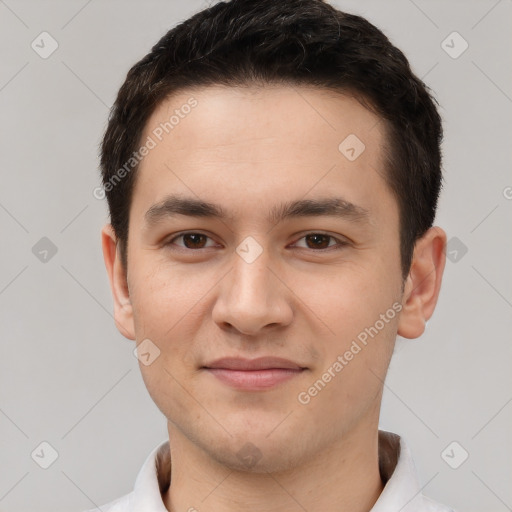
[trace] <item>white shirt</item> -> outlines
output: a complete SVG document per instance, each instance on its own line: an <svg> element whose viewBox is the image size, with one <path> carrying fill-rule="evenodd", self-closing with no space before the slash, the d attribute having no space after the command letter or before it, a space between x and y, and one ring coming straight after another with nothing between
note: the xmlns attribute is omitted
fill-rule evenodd
<svg viewBox="0 0 512 512"><path fill-rule="evenodd" d="M393 433L379 430L379 463L381 475L385 484L384 489L370 512L455 512L451 508L436 502L422 494L412 457L409 449L401 437ZM163 474L162 468L170 468L170 460L169 441L166 440L154 448L147 458L138 474L133 491L98 508L88 510L83 512L161 512L168 512L164 505L160 488L165 490L170 480L170 474Z"/></svg>

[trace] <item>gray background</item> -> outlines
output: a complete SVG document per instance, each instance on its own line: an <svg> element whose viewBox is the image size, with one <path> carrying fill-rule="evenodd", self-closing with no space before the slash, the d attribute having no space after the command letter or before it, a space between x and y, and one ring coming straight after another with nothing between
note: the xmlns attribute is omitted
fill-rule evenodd
<svg viewBox="0 0 512 512"><path fill-rule="evenodd" d="M203 1L70 1L0 0L0 65L1 153L0 224L2 239L0 274L0 511L77 511L100 505L130 491L140 466L152 448L167 437L165 420L147 394L133 352L134 344L119 335L112 318L112 301L100 247L100 229L108 219L105 201L93 198L92 190L99 185L97 150L114 97L130 66L144 55L169 28L207 4ZM512 181L510 170L512 131L511 0L450 1L400 0L395 1L340 1L332 3L350 12L362 14L378 26L406 53L416 73L429 84L440 102L445 125L444 159L445 183L436 224L446 229L451 244L439 304L425 334L418 340L399 339L386 384L380 428L402 434L411 447L425 494L467 512L512 510L511 376L512 344L511 229ZM30 47L43 30L49 32L60 46L45 60ZM52 445L59 457L48 469L42 469L30 456L45 441ZM42 262L34 247L45 236L58 248ZM458 442L449 462L459 463L464 449L470 457L455 470L440 455L453 440ZM441 43L456 30L470 45L457 59L452 56L462 48L460 39L447 39L451 57Z"/></svg>

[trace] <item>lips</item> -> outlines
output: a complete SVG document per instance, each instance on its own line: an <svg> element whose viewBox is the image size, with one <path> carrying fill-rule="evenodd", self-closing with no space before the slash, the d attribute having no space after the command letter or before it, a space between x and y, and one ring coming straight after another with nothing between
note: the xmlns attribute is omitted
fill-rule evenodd
<svg viewBox="0 0 512 512"><path fill-rule="evenodd" d="M301 370L306 368L294 362L286 359L274 357L262 357L250 360L249 359L230 357L219 359L211 363L206 364L203 368L214 369L222 369L231 370L250 371L259 370L278 369Z"/></svg>
<svg viewBox="0 0 512 512"><path fill-rule="evenodd" d="M270 389L301 374L306 368L292 361L286 359L273 357L262 357L252 360L240 358L226 358L218 359L202 368L215 377L224 384L236 389L246 391L261 391Z"/></svg>

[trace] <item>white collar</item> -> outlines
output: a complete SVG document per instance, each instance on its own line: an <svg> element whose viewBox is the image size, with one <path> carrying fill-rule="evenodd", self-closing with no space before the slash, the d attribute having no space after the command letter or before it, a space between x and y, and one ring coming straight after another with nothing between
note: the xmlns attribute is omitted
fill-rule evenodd
<svg viewBox="0 0 512 512"><path fill-rule="evenodd" d="M409 449L401 437L393 433L379 430L379 469L386 484L380 496L370 512L453 512L453 510L426 497L422 494L413 460ZM105 512L168 512L164 505L161 492L166 490L169 479L169 470L165 475L164 467L170 470L169 457L170 459L169 441L165 440L155 447L146 459L137 477L133 492L100 508Z"/></svg>

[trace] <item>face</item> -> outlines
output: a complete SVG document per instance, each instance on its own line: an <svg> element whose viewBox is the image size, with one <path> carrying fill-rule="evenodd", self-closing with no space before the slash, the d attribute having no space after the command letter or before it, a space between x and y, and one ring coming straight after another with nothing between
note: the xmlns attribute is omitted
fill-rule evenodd
<svg viewBox="0 0 512 512"><path fill-rule="evenodd" d="M398 206L383 178L382 146L386 143L382 122L352 97L311 88L274 87L236 88L211 87L180 92L161 104L148 121L142 140L156 142L140 164L130 212L126 302L116 310L116 321L126 336L146 344L146 362L141 358L140 369L151 396L174 429L215 460L231 467L243 467L242 451L254 450L267 470L286 469L336 445L359 429L376 428L384 378L397 334L402 298ZM214 371L215 361L226 357L252 360L263 357L283 358L289 363L268 362L261 371L236 371L221 362ZM177 110L172 128L161 128Z"/></svg>

